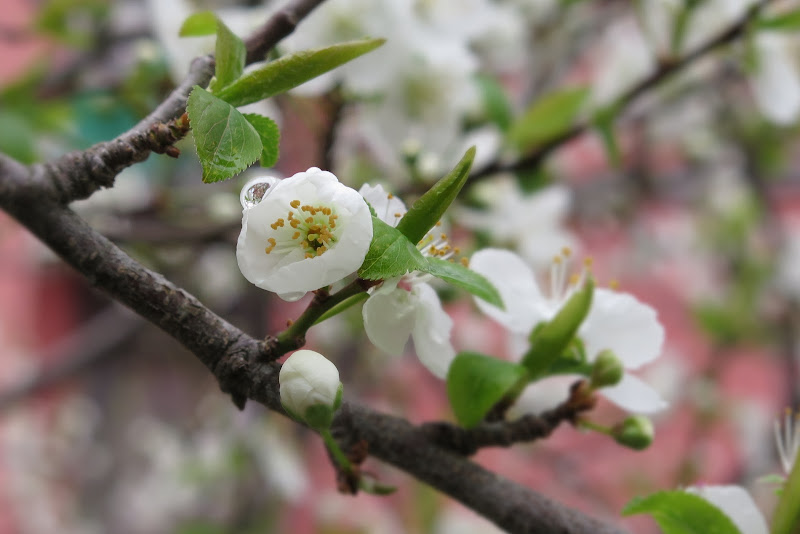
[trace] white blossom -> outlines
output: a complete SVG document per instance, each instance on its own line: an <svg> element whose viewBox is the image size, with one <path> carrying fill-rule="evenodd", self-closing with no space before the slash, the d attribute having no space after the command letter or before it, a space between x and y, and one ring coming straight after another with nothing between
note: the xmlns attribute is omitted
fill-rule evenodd
<svg viewBox="0 0 800 534"><path fill-rule="evenodd" d="M721 485L719 486L698 486L687 488L687 492L695 494L703 498L722 511L743 534L768 534L769 530L765 518L747 491L737 485Z"/></svg>
<svg viewBox="0 0 800 534"><path fill-rule="evenodd" d="M340 183L332 173L314 167L281 181L268 189L261 201L249 208L244 208L241 232L237 244L237 258L241 272L250 282L263 289L278 293L283 300L293 301L299 299L307 292L329 285L356 271L362 265L372 237L372 220L367 204L356 191Z"/></svg>
<svg viewBox="0 0 800 534"><path fill-rule="evenodd" d="M450 338L453 321L443 309L435 290L426 282L431 279L430 275L415 272L387 280L379 287L373 290L362 308L365 330L370 341L381 350L392 355L401 355L409 338L413 339L418 358L436 376L444 378L455 354ZM379 218L392 226L396 226L407 210L401 200L385 192L382 186L370 186L365 184L359 191L372 206ZM440 257L450 255L449 245L439 243L430 233L422 241L422 254L435 254Z"/></svg>
<svg viewBox="0 0 800 534"><path fill-rule="evenodd" d="M283 364L279 373L280 395L283 406L298 416L304 417L310 407L320 405L334 408L340 386L339 375L336 366L322 355L314 351L308 350L299 350L291 354Z"/></svg>
<svg viewBox="0 0 800 534"><path fill-rule="evenodd" d="M536 282L533 272L520 257L509 251L497 249L485 249L473 254L469 266L488 279L498 290L505 305L504 311L480 299L474 299L482 311L520 337L528 335L536 325L555 316L578 284L568 284L564 257L556 258L551 275L551 293L546 297ZM661 353L664 340L664 330L654 309L642 303L631 295L622 292L599 288L594 291L591 309L576 334L583 343L588 363L592 363L602 350L610 350L618 357L627 370L634 370L656 359ZM605 397L626 410L639 413L651 413L665 408L666 404L654 388L627 371L619 384L600 390Z"/></svg>

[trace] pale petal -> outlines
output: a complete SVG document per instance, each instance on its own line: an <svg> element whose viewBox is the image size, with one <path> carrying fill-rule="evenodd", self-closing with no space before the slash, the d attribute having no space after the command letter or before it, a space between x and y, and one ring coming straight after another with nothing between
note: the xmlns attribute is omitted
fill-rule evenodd
<svg viewBox="0 0 800 534"><path fill-rule="evenodd" d="M699 495L724 512L743 534L768 534L769 530L765 518L747 491L739 486L728 485L724 486L700 486L688 488L688 492Z"/></svg>
<svg viewBox="0 0 800 534"><path fill-rule="evenodd" d="M416 314L417 298L408 291L396 287L397 281L385 281L383 286L373 292L363 306L362 313L366 333L371 342L382 351L395 356L402 355L409 337L415 324Z"/></svg>
<svg viewBox="0 0 800 534"><path fill-rule="evenodd" d="M504 311L476 297L475 301L481 311L513 332L528 334L537 323L549 318L544 309L546 302L536 282L532 271L519 256L507 250L488 248L476 252L470 259L470 268L487 278L496 288L500 294L506 309Z"/></svg>
<svg viewBox="0 0 800 534"><path fill-rule="evenodd" d="M651 307L642 303L630 294L600 288L595 290L592 306L588 315L579 330L579 336L585 344L587 356L591 362L600 351L607 349L613 351L627 369L634 369L657 358L661 353L664 341L664 328L658 321L656 311Z"/></svg>
<svg viewBox="0 0 800 534"><path fill-rule="evenodd" d="M412 291L418 298L416 309L416 320L413 328L412 335L418 358L437 377L444 379L451 363L455 356L455 351L450 340L453 321L443 309L437 294L432 287L424 283L414 284Z"/></svg>
<svg viewBox="0 0 800 534"><path fill-rule="evenodd" d="M243 275L252 283L263 289L275 292L289 300L295 300L306 292L326 286L356 271L363 261L372 237L372 221L368 207L363 198L354 190L341 184L333 174L315 167L274 184L261 202L243 212L242 230L237 245L237 259ZM335 234L338 240L324 254L306 259L304 249L298 246L268 254L264 251L269 238L277 235L271 225L280 218L286 218L292 200L300 200L303 205L324 205L332 208L338 216Z"/></svg>
<svg viewBox="0 0 800 534"><path fill-rule="evenodd" d="M626 373L617 385L605 388L599 390L599 393L618 406L630 412L635 413L649 414L657 412L667 408L667 404L655 389L637 377L633 375Z"/></svg>
<svg viewBox="0 0 800 534"><path fill-rule="evenodd" d="M537 415L554 408L569 398L570 386L578 380L585 378L579 375L559 375L538 380L527 387L509 410L508 417L514 419L530 414Z"/></svg>
<svg viewBox="0 0 800 534"><path fill-rule="evenodd" d="M758 52L758 65L756 74L751 80L752 87L756 101L760 109L768 119L777 124L788 125L794 123L800 114L800 74L789 49L789 43L785 36L768 33L761 33L756 38L756 45Z"/></svg>
<svg viewBox="0 0 800 534"><path fill-rule="evenodd" d="M379 184L375 186L364 184L358 191L362 196L374 209L378 218L392 226L396 226L407 210L405 204L398 198L390 194Z"/></svg>

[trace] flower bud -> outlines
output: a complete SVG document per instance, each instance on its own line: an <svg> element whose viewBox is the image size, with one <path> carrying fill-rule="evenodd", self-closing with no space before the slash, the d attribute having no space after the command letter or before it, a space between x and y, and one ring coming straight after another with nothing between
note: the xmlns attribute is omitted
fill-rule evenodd
<svg viewBox="0 0 800 534"><path fill-rule="evenodd" d="M603 350L598 355L592 367L591 380L591 388L596 389L616 385L622 380L624 373L624 368L622 363L618 357L610 350Z"/></svg>
<svg viewBox="0 0 800 534"><path fill-rule="evenodd" d="M652 442L654 438L654 429L651 421L647 418L643 416L630 416L612 429L611 434L617 442L627 447L637 450L642 450L648 447Z"/></svg>
<svg viewBox="0 0 800 534"><path fill-rule="evenodd" d="M321 430L329 428L333 418L333 414L341 402L341 385L337 368L334 364L319 353L309 350L300 350L293 353L283 364L279 376L281 402L284 408L292 417L305 422L314 429Z"/></svg>

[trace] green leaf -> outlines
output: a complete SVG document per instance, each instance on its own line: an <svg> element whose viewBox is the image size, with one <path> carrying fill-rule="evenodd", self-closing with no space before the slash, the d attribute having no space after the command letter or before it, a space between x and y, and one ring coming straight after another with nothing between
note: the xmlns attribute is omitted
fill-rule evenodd
<svg viewBox="0 0 800 534"><path fill-rule="evenodd" d="M772 527L771 534L797 534L800 530L800 450L797 450L792 470L782 488L781 495L773 515Z"/></svg>
<svg viewBox="0 0 800 534"><path fill-rule="evenodd" d="M427 265L425 259L417 248L398 230L390 226L373 215L373 238L364 261L358 272L359 277L369 280L378 280L399 276L411 271L424 269Z"/></svg>
<svg viewBox="0 0 800 534"><path fill-rule="evenodd" d="M507 137L509 142L523 152L527 151L564 133L572 127L578 114L590 92L586 87L563 89L546 95L538 100L510 127Z"/></svg>
<svg viewBox="0 0 800 534"><path fill-rule="evenodd" d="M439 220L449 206L454 200L466 181L475 155L476 150L473 145L465 154L452 171L435 184L413 204L397 225L397 229L405 235L413 243L418 243Z"/></svg>
<svg viewBox="0 0 800 534"><path fill-rule="evenodd" d="M187 109L197 151L203 170L203 181L209 183L225 180L244 170L258 158L263 150L259 134L241 113L225 102L215 97L200 87L195 86L188 100Z"/></svg>
<svg viewBox="0 0 800 534"><path fill-rule="evenodd" d="M428 265L422 270L451 284L461 288L495 306L504 309L504 305L501 297L498 291L487 279L480 274L467 268L459 263L443 260L439 258L428 257L427 260Z"/></svg>
<svg viewBox="0 0 800 534"><path fill-rule="evenodd" d="M677 490L660 492L643 498L635 498L622 510L622 515L627 516L641 514L649 514L655 519L665 534L748 534L741 533L728 516L723 513L720 509L705 499L695 494Z"/></svg>
<svg viewBox="0 0 800 534"><path fill-rule="evenodd" d="M204 11L190 15L183 23L179 31L179 37L192 37L212 35L217 31L217 17L212 11Z"/></svg>
<svg viewBox="0 0 800 534"><path fill-rule="evenodd" d="M507 131L512 122L513 116L511 106L503 86L493 77L483 75L479 75L476 79L482 96L483 102L488 118L494 123L503 131Z"/></svg>
<svg viewBox="0 0 800 534"><path fill-rule="evenodd" d="M800 30L800 9L794 9L770 18L762 18L758 20L756 27L761 30L786 31L787 32Z"/></svg>
<svg viewBox="0 0 800 534"><path fill-rule="evenodd" d="M447 394L457 420L465 427L472 427L481 422L492 407L503 398L506 393L519 382L526 372L524 368L518 364L473 352L462 352L457 355L450 366L447 376Z"/></svg>
<svg viewBox="0 0 800 534"><path fill-rule="evenodd" d="M287 91L303 83L377 48L386 41L382 39L363 39L334 45L329 47L298 52L267 63L259 69L249 72L218 93L219 97L236 107L256 102Z"/></svg>
<svg viewBox="0 0 800 534"><path fill-rule="evenodd" d="M531 333L530 340L531 345L521 363L533 377L537 377L550 368L562 355L572 341L578 329L587 315L591 306L594 287L593 277L588 277L582 288L574 293L552 320L539 326Z"/></svg>
<svg viewBox="0 0 800 534"><path fill-rule="evenodd" d="M621 164L621 154L615 133L614 127L618 111L616 106L610 106L597 111L594 117L594 124L602 140L609 162L616 168L620 168Z"/></svg>
<svg viewBox="0 0 800 534"><path fill-rule="evenodd" d="M280 131L276 123L270 118L257 114L244 114L245 119L255 128L261 140L262 146L260 165L265 168L271 167L275 165L279 156L279 151Z"/></svg>
<svg viewBox="0 0 800 534"><path fill-rule="evenodd" d="M212 91L217 91L227 86L239 78L242 74L244 69L246 56L246 50L244 42L229 29L221 20L217 20L217 32L215 50L215 77L210 87Z"/></svg>

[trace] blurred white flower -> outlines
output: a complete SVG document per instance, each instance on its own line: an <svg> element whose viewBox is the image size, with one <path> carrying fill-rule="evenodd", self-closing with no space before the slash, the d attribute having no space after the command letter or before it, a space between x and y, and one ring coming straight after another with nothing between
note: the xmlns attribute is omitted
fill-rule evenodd
<svg viewBox="0 0 800 534"><path fill-rule="evenodd" d="M413 339L418 359L435 375L443 379L455 355L450 339L453 321L443 309L435 290L427 282L432 276L416 272L387 280L377 289L373 289L362 309L365 330L370 341L381 350L392 355L401 355L409 338ZM401 200L385 192L382 186L370 186L366 184L359 191L372 206L381 220L395 227L407 210ZM449 257L453 252L441 238L435 240L430 232L422 241L421 251L426 255L434 254L438 257Z"/></svg>
<svg viewBox="0 0 800 534"><path fill-rule="evenodd" d="M332 412L335 408L340 385L338 370L335 365L322 355L314 351L304 349L292 353L282 366L279 374L280 394L282 405L293 414L305 420L309 414L309 409L313 407L322 406L330 408Z"/></svg>
<svg viewBox="0 0 800 534"><path fill-rule="evenodd" d="M754 42L757 57L755 71L750 78L750 82L756 103L766 118L775 124L792 125L800 115L800 72L798 72L797 58L793 53L792 47L798 45L796 36L789 36L772 32L761 32L756 35Z"/></svg>
<svg viewBox="0 0 800 534"><path fill-rule="evenodd" d="M252 283L263 289L278 293L283 300L292 301L299 299L307 292L329 285L356 271L361 265L369 247L372 236L372 220L367 204L358 192L340 183L334 174L314 167L283 180L270 187L259 203L244 210L241 231L237 245L237 259L243 275Z"/></svg>
<svg viewBox="0 0 800 534"><path fill-rule="evenodd" d="M573 248L577 245L577 240L564 226L571 200L571 191L566 187L559 185L550 186L533 194L525 194L518 185L514 177L502 175L478 186L478 197L488 205L488 210L462 209L459 214L459 222L469 228L488 232L499 244L514 246L521 256L536 270L546 267L551 261L565 246Z"/></svg>
<svg viewBox="0 0 800 534"><path fill-rule="evenodd" d="M742 487L733 485L724 486L698 486L687 488L687 492L695 494L705 499L723 512L743 534L768 534L769 530L766 521L750 495Z"/></svg>
<svg viewBox="0 0 800 534"><path fill-rule="evenodd" d="M552 319L579 284L567 283L566 257L554 262L551 277L551 293L548 298L538 286L533 272L521 258L509 251L497 249L482 249L471 257L470 267L487 278L498 290L505 305L505 311L475 297L476 304L482 311L515 334L527 337L537 324ZM628 370L634 370L655 360L661 353L664 341L664 330L654 309L628 294L601 288L596 288L588 315L578 330L577 336L583 343L588 362L592 363L602 350L611 350ZM617 385L603 388L600 392L612 402L629 411L639 413L651 413L666 408L666 403L652 387L631 373L626 373Z"/></svg>

